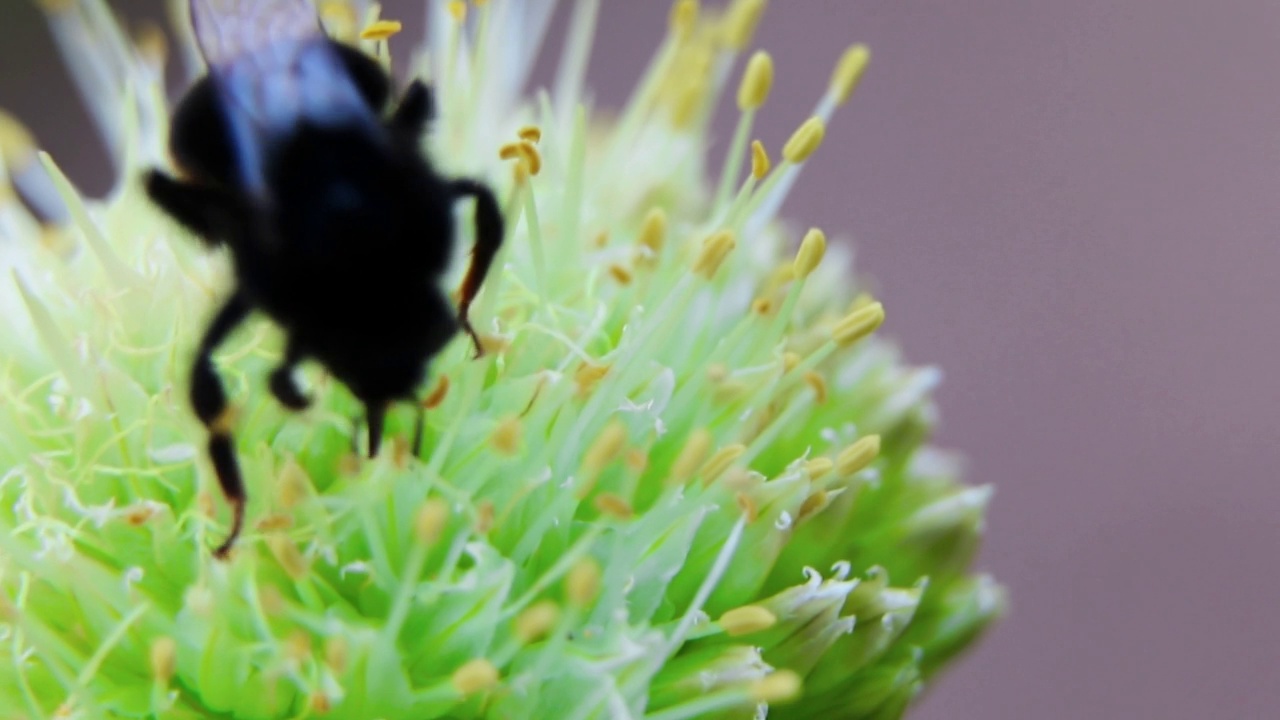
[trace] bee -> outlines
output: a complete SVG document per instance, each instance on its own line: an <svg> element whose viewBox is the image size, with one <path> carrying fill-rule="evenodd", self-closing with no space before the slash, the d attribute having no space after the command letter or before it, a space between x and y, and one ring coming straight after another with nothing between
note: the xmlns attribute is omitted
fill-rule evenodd
<svg viewBox="0 0 1280 720"><path fill-rule="evenodd" d="M478 358L483 350L467 313L503 241L504 220L492 190L476 179L445 177L436 170L420 145L435 112L431 88L417 79L392 103L392 79L372 57L327 36L309 0L189 0L194 35L209 70L185 94L174 110L168 146L179 177L152 168L143 180L150 199L209 248L228 249L236 284L214 316L200 341L190 376L190 403L209 434L207 451L222 492L233 511L231 530L213 555L225 559L243 528L247 495L234 448L228 400L210 355L252 313L261 312L285 332L283 359L268 377L270 391L287 409L302 410L312 401L295 383L295 368L305 360L321 364L363 403L370 458L378 453L387 412L392 403L411 400L426 377L429 363L461 329L471 337ZM461 199L474 199L475 246L454 307L441 285L455 245L454 204ZM414 451L422 435L420 413Z"/></svg>

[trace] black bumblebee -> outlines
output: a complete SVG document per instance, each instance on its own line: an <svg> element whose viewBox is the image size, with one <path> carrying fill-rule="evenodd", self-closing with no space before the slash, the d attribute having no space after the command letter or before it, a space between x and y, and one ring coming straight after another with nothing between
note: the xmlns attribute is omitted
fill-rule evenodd
<svg viewBox="0 0 1280 720"><path fill-rule="evenodd" d="M309 0L190 0L193 27L210 72L192 87L174 111L170 151L183 180L153 169L144 180L151 199L210 247L227 246L233 260L237 285L205 331L192 370L190 394L195 413L210 432L208 451L222 490L233 509L232 531L214 554L224 558L243 528L246 495L233 444L226 396L210 355L251 312L262 311L285 330L287 338L283 361L270 375L269 386L276 399L293 410L310 404L293 379L294 366L308 358L321 363L364 403L370 456L377 454L389 404L413 399L431 360L462 329L472 337L478 357L482 346L466 315L503 240L503 217L492 191L479 181L440 177L421 150L421 139L435 112L430 88L416 80L390 109L391 80L375 59L327 37ZM475 199L476 242L456 310L440 285L454 247L453 205L461 198Z"/></svg>

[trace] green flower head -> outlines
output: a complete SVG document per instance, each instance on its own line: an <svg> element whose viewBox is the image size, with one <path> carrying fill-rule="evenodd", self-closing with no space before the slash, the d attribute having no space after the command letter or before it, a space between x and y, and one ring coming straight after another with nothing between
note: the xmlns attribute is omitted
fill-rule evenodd
<svg viewBox="0 0 1280 720"><path fill-rule="evenodd" d="M357 400L316 366L303 374L317 404L299 415L283 411L264 387L283 345L277 327L251 321L215 358L238 409L234 430L250 496L245 534L226 562L209 553L227 531L229 513L202 452L204 432L186 404L187 373L202 326L232 283L226 256L208 253L149 204L138 182L144 168L167 164L164 35L149 29L130 40L102 0L43 2L55 36L119 168L119 183L104 201L83 198L14 118L0 116L0 602L0 717L7 718L634 718L898 718L925 684L1002 611L1003 591L989 578L970 574L991 490L958 484L956 460L928 445L936 369L908 367L877 334L885 309L858 289L842 245L780 223L775 214L866 67L868 51L855 45L838 62L829 89L774 161L751 132L774 78L768 54L747 55L764 0L735 0L719 11L675 2L668 31L629 102L608 119L592 111L583 89L599 0L576 1L553 88L523 93L555 1L429 2L429 36L408 67L436 87L441 115L427 142L443 172L489 178L507 215L507 240L472 313L488 353L477 361L461 336L434 361L421 403L428 408L422 455L409 451L414 408L395 409L381 456L362 460L351 451ZM390 64L387 39L399 26L379 19L376 3L352 0L316 3L328 31ZM710 112L735 83L741 117L724 168L706 168ZM183 0L172 1L181 56L198 72ZM471 246L471 206L460 205L460 254Z"/></svg>

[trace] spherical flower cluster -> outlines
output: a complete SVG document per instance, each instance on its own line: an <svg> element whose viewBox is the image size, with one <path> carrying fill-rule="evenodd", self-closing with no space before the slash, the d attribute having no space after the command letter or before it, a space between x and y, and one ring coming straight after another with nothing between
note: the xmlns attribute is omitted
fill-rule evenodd
<svg viewBox="0 0 1280 720"><path fill-rule="evenodd" d="M676 1L667 34L630 101L608 120L586 107L583 88L599 0L575 2L554 87L528 95L522 91L554 9L554 0L431 1L428 37L410 67L436 87L441 114L427 143L445 172L491 178L503 201L509 236L473 312L488 352L476 361L462 336L435 361L421 401L428 410L422 456L408 451L414 409L402 408L387 427L392 440L374 461L352 453L354 398L316 367L303 378L319 402L296 416L279 408L263 385L280 352L280 331L265 321L251 323L215 357L239 410L234 429L250 492L247 532L226 562L209 553L226 532L228 512L201 452L203 432L185 403L187 370L202 325L230 282L225 256L207 253L149 204L138 183L143 168L166 164L165 38L153 28L130 40L102 0L45 2L49 22L121 174L106 200L84 199L14 118L0 115L0 593L0 716L30 718L649 718L898 718L927 681L1001 612L1003 593L990 578L970 574L990 489L958 484L955 460L928 445L936 369L905 367L892 346L874 336L885 310L849 277L849 259L817 229L796 233L774 215L860 78L869 55L856 45L839 60L827 93L785 146L770 152L750 135L774 82L770 55L748 52L765 0L736 0L719 12ZM400 29L362 0L318 2L327 30L390 63L387 38ZM709 114L734 81L741 118L724 169L706 168ZM198 72L182 1L174 3L181 56Z"/></svg>

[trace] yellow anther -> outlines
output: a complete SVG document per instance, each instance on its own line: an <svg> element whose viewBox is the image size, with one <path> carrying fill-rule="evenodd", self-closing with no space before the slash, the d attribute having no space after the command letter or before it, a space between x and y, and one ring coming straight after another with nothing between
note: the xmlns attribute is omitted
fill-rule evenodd
<svg viewBox="0 0 1280 720"><path fill-rule="evenodd" d="M738 492L735 496L735 503L742 512L748 524L756 522L759 517L759 509L755 499L745 492Z"/></svg>
<svg viewBox="0 0 1280 720"><path fill-rule="evenodd" d="M293 527L293 518L287 515L279 514L270 514L258 520L255 526L260 532L279 532Z"/></svg>
<svg viewBox="0 0 1280 720"><path fill-rule="evenodd" d="M808 277L818 266L824 257L826 248L826 236L820 229L812 228L807 232L802 241L792 266L796 277L802 279Z"/></svg>
<svg viewBox="0 0 1280 720"><path fill-rule="evenodd" d="M673 104L672 115L672 125L677 128L687 128L697 119L699 112L704 106L709 98L709 84L705 75L694 70L689 70L685 83L678 92Z"/></svg>
<svg viewBox="0 0 1280 720"><path fill-rule="evenodd" d="M829 496L826 490L819 490L806 498L802 503L797 513L797 520L801 521L810 517L826 507L829 501Z"/></svg>
<svg viewBox="0 0 1280 720"><path fill-rule="evenodd" d="M713 438L710 432L704 428L698 428L690 436L672 466L669 478L671 484L683 485L691 478L704 463L712 445Z"/></svg>
<svg viewBox="0 0 1280 720"><path fill-rule="evenodd" d="M285 536L281 535L273 535L268 540L268 544L273 556L290 577L295 580L299 580L306 576L310 568L310 564L306 557L301 553L295 543Z"/></svg>
<svg viewBox="0 0 1280 720"><path fill-rule="evenodd" d="M612 462L620 453L624 447L627 437L626 427L621 421L615 420L607 425L585 453L582 465L585 471L591 475L597 474Z"/></svg>
<svg viewBox="0 0 1280 720"><path fill-rule="evenodd" d="M849 311L852 312L862 309L874 303L875 301L873 296L866 292L862 292L855 296L855 297L850 304Z"/></svg>
<svg viewBox="0 0 1280 720"><path fill-rule="evenodd" d="M633 448L625 453L624 461L629 468L637 472L643 472L648 466L648 455L642 450Z"/></svg>
<svg viewBox="0 0 1280 720"><path fill-rule="evenodd" d="M733 233L728 230L722 230L706 238L693 265L693 271L704 278L709 280L713 277L729 253L736 245Z"/></svg>
<svg viewBox="0 0 1280 720"><path fill-rule="evenodd" d="M162 636L155 639L150 646L150 665L152 677L162 684L166 684L174 675L176 671L177 656L177 644L172 637Z"/></svg>
<svg viewBox="0 0 1280 720"><path fill-rule="evenodd" d="M757 702L776 704L780 704L794 700L800 696L803 686L801 678L798 674L790 670L779 670L753 683L750 689L751 698Z"/></svg>
<svg viewBox="0 0 1280 720"><path fill-rule="evenodd" d="M774 75L774 66L771 56L766 51L757 51L750 59L746 67L738 89L737 102L739 109L744 112L758 109L766 102L772 86Z"/></svg>
<svg viewBox="0 0 1280 720"><path fill-rule="evenodd" d="M717 384L721 383L729 377L730 373L729 367L723 363L713 363L708 366L706 371L707 377L710 381Z"/></svg>
<svg viewBox="0 0 1280 720"><path fill-rule="evenodd" d="M516 454L519 450L522 438L522 424L517 416L507 416L500 421L490 437L490 444L501 454L510 456Z"/></svg>
<svg viewBox="0 0 1280 720"><path fill-rule="evenodd" d="M634 509L626 499L616 494L610 493L602 493L594 498L593 504L601 513L620 520L628 520L634 516Z"/></svg>
<svg viewBox="0 0 1280 720"><path fill-rule="evenodd" d="M745 453L746 447L741 444L731 444L720 449L702 466L700 473L703 483L708 484L716 480L740 457Z"/></svg>
<svg viewBox="0 0 1280 720"><path fill-rule="evenodd" d="M328 695L322 691L316 691L311 694L310 699L310 709L316 714L322 715L329 713L332 709L332 701Z"/></svg>
<svg viewBox="0 0 1280 720"><path fill-rule="evenodd" d="M757 315L765 316L770 314L776 309L773 299L768 297L762 297L754 300L751 307L752 312Z"/></svg>
<svg viewBox="0 0 1280 720"><path fill-rule="evenodd" d="M835 469L842 475L851 475L864 469L871 464L879 454L881 446L881 439L879 435L869 435L861 438L840 452L835 461Z"/></svg>
<svg viewBox="0 0 1280 720"><path fill-rule="evenodd" d="M727 611L720 618L718 622L721 628L728 636L735 637L755 633L773 627L778 621L776 615L767 609L757 605L747 605Z"/></svg>
<svg viewBox="0 0 1280 720"><path fill-rule="evenodd" d="M596 234L592 239L590 244L597 249L603 249L608 246L610 237L607 229L605 229Z"/></svg>
<svg viewBox="0 0 1280 720"><path fill-rule="evenodd" d="M500 335L485 333L479 333L480 343L485 354L494 355L501 354L507 351L510 347L510 339Z"/></svg>
<svg viewBox="0 0 1280 720"><path fill-rule="evenodd" d="M414 531L415 539L420 543L427 545L436 543L440 538L448 521L449 515L449 507L447 502L440 498L430 498L422 506L415 515L414 524Z"/></svg>
<svg viewBox="0 0 1280 720"><path fill-rule="evenodd" d="M500 675L497 669L490 661L481 658L468 661L452 674L450 682L456 691L464 696L490 689L498 683ZM449 4L465 5L462 2Z"/></svg>
<svg viewBox="0 0 1280 720"><path fill-rule="evenodd" d="M145 524L153 518L158 512L153 505L144 503L132 506L125 510L124 517L127 524L135 527L139 527Z"/></svg>
<svg viewBox="0 0 1280 720"><path fill-rule="evenodd" d="M825 378L820 374L814 371L805 372L804 379L805 383L814 391L816 403L821 404L825 403L828 396L828 390Z"/></svg>
<svg viewBox="0 0 1280 720"><path fill-rule="evenodd" d="M348 641L343 636L335 636L326 640L324 646L324 662L331 670L340 675L344 673L348 665L350 654Z"/></svg>
<svg viewBox="0 0 1280 720"><path fill-rule="evenodd" d="M542 159L540 154L536 147L532 142L525 140L518 144L519 151L523 160L528 164L530 174L535 176L539 174L542 167Z"/></svg>
<svg viewBox="0 0 1280 720"><path fill-rule="evenodd" d="M697 22L699 11L699 4L697 0L678 0L673 6L669 16L669 24L670 30L676 37L683 38L688 37Z"/></svg>
<svg viewBox="0 0 1280 720"><path fill-rule="evenodd" d="M467 15L467 4L461 0L451 0L447 5L447 10L456 22L460 23L465 22Z"/></svg>
<svg viewBox="0 0 1280 720"><path fill-rule="evenodd" d="M740 51L746 48L751 42L766 5L766 0L737 0L729 8L725 16L724 37L727 47L735 51Z"/></svg>
<svg viewBox="0 0 1280 720"><path fill-rule="evenodd" d="M359 473L362 463L362 457L355 453L346 453L339 458L337 464L337 470L339 474L349 476Z"/></svg>
<svg viewBox="0 0 1280 720"><path fill-rule="evenodd" d="M422 408L429 410L438 407L444 400L450 388L450 381L448 375L441 375L438 379L433 389L421 403Z"/></svg>
<svg viewBox="0 0 1280 720"><path fill-rule="evenodd" d="M783 357L783 370L788 372L796 367L804 359L798 353L792 352L786 352Z"/></svg>
<svg viewBox="0 0 1280 720"><path fill-rule="evenodd" d="M758 180L763 179L768 173L771 168L771 162L766 149L760 140L753 140L751 147L751 166L752 176Z"/></svg>
<svg viewBox="0 0 1280 720"><path fill-rule="evenodd" d="M295 507L309 496L312 486L311 480L304 469L290 456L286 461L279 474L277 496L279 503L283 508L290 509Z"/></svg>
<svg viewBox="0 0 1280 720"><path fill-rule="evenodd" d="M565 579L566 593L570 603L577 607L583 608L589 606L594 600L599 591L601 579L601 569L598 563L589 556L580 560L570 569Z"/></svg>
<svg viewBox="0 0 1280 720"><path fill-rule="evenodd" d="M883 305L877 301L850 313L833 328L832 337L839 346L848 346L868 336L883 324L885 317Z"/></svg>
<svg viewBox="0 0 1280 720"><path fill-rule="evenodd" d="M519 129L517 133L520 138L525 141L535 143L540 142L542 136L542 132L538 126L528 125Z"/></svg>
<svg viewBox="0 0 1280 720"><path fill-rule="evenodd" d="M820 117L811 117L806 121L793 133L784 146L782 155L786 161L795 164L803 163L820 147L825 135L825 125Z"/></svg>
<svg viewBox="0 0 1280 720"><path fill-rule="evenodd" d="M859 44L852 46L845 51L837 63L833 72L830 83L830 91L841 105L847 101L859 83L869 62L870 52L867 46Z"/></svg>
<svg viewBox="0 0 1280 720"><path fill-rule="evenodd" d="M607 375L611 367L607 364L598 364L587 362L583 362L574 373L574 379L577 386L579 395L586 395Z"/></svg>
<svg viewBox="0 0 1280 720"><path fill-rule="evenodd" d="M638 239L639 244L646 248L654 254L659 254L664 245L667 231L667 216L663 209L655 207L648 212L642 224Z"/></svg>
<svg viewBox="0 0 1280 720"><path fill-rule="evenodd" d="M163 29L157 23L150 21L141 22L135 35L135 44L142 56L151 63L159 65L164 63L168 53L168 42Z"/></svg>
<svg viewBox="0 0 1280 720"><path fill-rule="evenodd" d="M627 285L631 284L633 277L632 273L626 268L617 264L613 264L607 269L610 276L621 285Z"/></svg>
<svg viewBox="0 0 1280 720"><path fill-rule="evenodd" d="M555 602L548 600L543 600L534 604L519 614L514 622L515 635L521 642L527 644L539 641L547 636L555 627L559 619L560 610Z"/></svg>
<svg viewBox="0 0 1280 720"><path fill-rule="evenodd" d="M0 111L0 156L10 173L20 172L36 160L36 145L32 135L25 125L8 113Z"/></svg>
<svg viewBox="0 0 1280 720"><path fill-rule="evenodd" d="M505 160L518 159L522 158L522 153L520 149L520 142L510 142L501 146L499 150L499 158Z"/></svg>
<svg viewBox="0 0 1280 720"><path fill-rule="evenodd" d="M398 21L381 19L373 22L362 30L360 34L360 38L366 40L386 40L402 31L404 25Z"/></svg>
<svg viewBox="0 0 1280 720"><path fill-rule="evenodd" d="M829 474L834 468L834 463L831 459L824 457L819 457L808 460L805 464L805 470L811 480L817 480Z"/></svg>
<svg viewBox="0 0 1280 720"><path fill-rule="evenodd" d="M303 630L295 630L285 639L284 644L285 655L297 662L301 662L309 658L312 652L312 645L311 636Z"/></svg>

